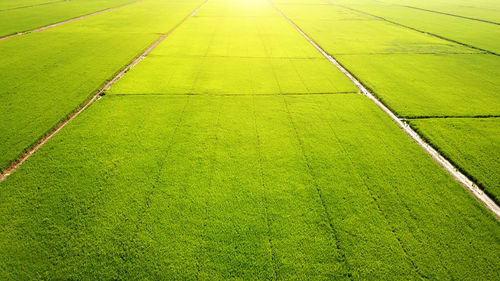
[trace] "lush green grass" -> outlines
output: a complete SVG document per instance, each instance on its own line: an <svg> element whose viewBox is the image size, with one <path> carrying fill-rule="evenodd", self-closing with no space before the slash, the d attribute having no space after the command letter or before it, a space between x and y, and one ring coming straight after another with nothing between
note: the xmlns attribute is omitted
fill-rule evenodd
<svg viewBox="0 0 500 281"><path fill-rule="evenodd" d="M0 184L0 279L86 279L219 280L234 279L335 280L500 279L500 223L479 202L454 180L367 98L358 94L333 94L356 91L354 86L283 20L266 0L210 0L195 17L189 19L111 88L110 93L89 107ZM0 166L40 136L149 43L181 20L199 1L184 2L147 1L38 34L33 34L0 44L0 52L7 51L5 63L0 65L1 76L0 103L0 128ZM475 54L457 55L431 55L413 54L425 49L448 53L462 48L397 29L387 29L400 35L391 48L391 36L380 36L371 52L399 51L406 54L362 56L362 43L352 41L341 48L352 55L340 56L343 63L352 58L356 74L366 72L377 79L373 86L382 92L401 81L450 81L462 86L449 67L483 80L487 90L495 92L497 71L488 56ZM498 100L468 84L471 109L479 108L479 97L490 104L485 109L495 111ZM444 90L438 93L453 101L456 111L464 111L462 91L456 98ZM421 58L398 70L396 58ZM484 64L463 66L471 57L477 57ZM474 74L474 67L481 68L490 66L488 74ZM413 98L407 91L409 105L428 100ZM427 104L414 110L435 110ZM375 60L384 58L386 63L394 60L389 67ZM395 99L404 107L405 97ZM376 23L376 32L386 31Z"/></svg>
<svg viewBox="0 0 500 281"><path fill-rule="evenodd" d="M445 15L418 10L400 6L384 4L370 0L358 0L354 1L336 0L331 0L330 3L337 3L369 13L425 32L429 32L440 36L496 53L500 53L500 26L493 24L476 21ZM491 14L498 14L498 9L489 10Z"/></svg>
<svg viewBox="0 0 500 281"><path fill-rule="evenodd" d="M462 115L468 116L481 115L500 115L500 98L498 94L500 87L499 81L500 73L500 60L497 56L480 54L448 55L433 54L429 55L395 55L372 55L336 56L340 61L379 96L384 102L402 116L451 116Z"/></svg>
<svg viewBox="0 0 500 281"><path fill-rule="evenodd" d="M150 56L127 74L127 77L121 80L111 88L111 93L118 94L181 94L185 93L194 94L274 94L278 93L293 94L322 93L356 92L354 85L325 59L301 59L245 58L209 57L183 58Z"/></svg>
<svg viewBox="0 0 500 281"><path fill-rule="evenodd" d="M343 54L369 54L420 53L473 53L478 51L465 47L427 35L366 15L333 5L324 4L319 1L311 2L294 2L290 3L277 1L277 6L312 38L317 41L320 45L332 55Z"/></svg>
<svg viewBox="0 0 500 281"><path fill-rule="evenodd" d="M0 11L9 9L13 9L26 7L34 5L38 5L48 3L52 3L59 0L18 0L14 1L10 0L0 0Z"/></svg>
<svg viewBox="0 0 500 281"><path fill-rule="evenodd" d="M0 100L0 120L0 169L4 168L28 147L72 111L125 65L138 55L159 36L156 32L166 32L184 18L198 5L200 1L192 1L183 3L149 0L81 21L76 22L38 33L30 34L0 42L0 51L2 58L0 65Z"/></svg>
<svg viewBox="0 0 500 281"><path fill-rule="evenodd" d="M311 2L300 2L278 1L277 6L314 40L337 59L360 80L373 90L386 104L402 116L492 115L499 114L500 102L497 93L500 89L498 81L500 65L500 59L495 55L478 54L473 49L459 46L455 44L340 7L319 1Z"/></svg>
<svg viewBox="0 0 500 281"><path fill-rule="evenodd" d="M419 279L420 274L432 279L498 279L500 225L477 201L443 171L387 117L365 97L353 95L266 96L106 96L74 121L0 185L0 272L2 279L67 279L139 279L221 279L231 278L260 279L347 279Z"/></svg>
<svg viewBox="0 0 500 281"><path fill-rule="evenodd" d="M149 55L113 86L110 92L120 94L181 94L185 93L196 94L269 94L282 93L289 94L357 92L353 84L330 63L266 2L248 2L254 9L249 9L248 16L232 16L244 12L230 5L220 5L231 1L209 2L200 10L196 17L188 20ZM226 11L227 17L219 16L218 10ZM254 11L263 11L258 16L254 15Z"/></svg>
<svg viewBox="0 0 500 281"><path fill-rule="evenodd" d="M37 6L28 8L4 11L0 11L0 36L10 35L15 33L34 29L84 15L114 7L134 1L132 0L72 0L70 1L65 1L48 5Z"/></svg>
<svg viewBox="0 0 500 281"><path fill-rule="evenodd" d="M497 203L500 202L500 120L497 118L459 118L455 119L448 118L446 119L431 119L411 120L410 124L413 126L427 138L441 151L459 167L468 174L472 176L481 186Z"/></svg>
<svg viewBox="0 0 500 281"><path fill-rule="evenodd" d="M482 20L492 21L498 23L500 22L500 7L497 0L481 0L472 2L468 0L435 0L431 1L413 0L385 0L385 2L397 5L404 5L423 9L427 9L432 11L445 13Z"/></svg>

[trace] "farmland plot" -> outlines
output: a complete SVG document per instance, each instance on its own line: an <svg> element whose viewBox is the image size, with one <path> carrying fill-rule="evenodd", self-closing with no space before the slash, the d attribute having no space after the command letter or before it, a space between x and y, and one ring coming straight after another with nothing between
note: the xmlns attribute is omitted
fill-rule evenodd
<svg viewBox="0 0 500 281"><path fill-rule="evenodd" d="M444 153L447 157L451 159L468 174L472 176L497 203L500 202L500 158L499 151L500 137L499 133L500 121L498 118L439 118L435 119L423 119L411 120L410 123L412 125Z"/></svg>
<svg viewBox="0 0 500 281"><path fill-rule="evenodd" d="M5 181L0 184L0 257L2 278L22 279L31 278L53 279L70 277L75 279L114 278L191 279L263 278L300 279L376 279L463 278L497 279L500 225L479 203L448 176L365 97L354 95L263 96L192 96L142 95L106 96L73 121Z"/></svg>
<svg viewBox="0 0 500 281"><path fill-rule="evenodd" d="M277 6L315 41L331 54L369 88L373 91L376 96L401 117L429 117L466 116L471 117L499 115L500 101L499 95L500 59L494 55L481 53L476 49L462 47L447 41L399 26L372 16L335 5L341 1L326 1L301 2L282 0L276 0ZM423 133L440 150L448 145L441 145L447 140L449 144L459 143L462 138L473 140L475 136L468 135L473 130L465 130L459 134L446 134L433 141L433 136L439 136L439 130L430 134ZM453 162L470 176L482 182L484 173L480 169L470 168L469 161L462 158L464 154L442 151ZM369 1L352 1L344 5L368 8L382 5ZM447 26L449 18L467 20L433 13L433 16L439 16L442 22L435 22L435 26ZM470 153L486 150L491 145L484 141L476 144ZM415 15L406 17L424 22L425 17ZM472 20L471 30L476 24L486 24ZM481 153L472 158L482 159ZM414 9L407 9L411 11L422 12ZM495 135L485 138L491 140ZM492 38L483 34L483 38ZM405 7L395 7L400 10ZM484 184L482 188L489 189Z"/></svg>
<svg viewBox="0 0 500 281"><path fill-rule="evenodd" d="M369 0L354 1L334 0L329 1L335 4L341 4L361 11L373 15L425 32L432 33L442 37L456 41L495 53L500 55L500 25L488 23L424 11L401 6L382 4ZM489 10L492 15L498 14L497 10Z"/></svg>
<svg viewBox="0 0 500 281"><path fill-rule="evenodd" d="M48 5L33 6L28 8L3 11L0 7L0 37L16 33L30 30L88 14L129 3L133 2L135 0L73 0L71 1L61 1Z"/></svg>
<svg viewBox="0 0 500 281"><path fill-rule="evenodd" d="M108 92L67 125L0 185L0 279L175 279L224 280L228 279L365 280L473 279L490 280L499 279L500 223L367 98L356 93L356 87L323 57L264 0L211 0L114 84ZM61 100L71 93L82 98L91 91L76 89L99 85L107 65L124 61L124 45L132 56L135 40L148 44L171 27L197 3L145 1L130 7L43 33L45 37L29 35L25 50L25 54L7 57L11 67L31 60L38 83L29 84L28 66L13 73L4 94L11 106L0 107L0 113L23 109L21 103L35 91L44 103L35 103L38 114L24 111L4 126L8 133L16 132L16 140L2 136L12 144L37 135L19 134L23 127L31 131L74 107L74 101ZM390 28L401 35L394 45L402 56L417 56L416 50L433 49L441 55L480 56L475 50ZM84 49L67 55L60 50L61 61L79 61L58 72L62 64L50 57L53 44L25 60L26 50L60 37L62 50L69 42ZM371 52L391 52L390 37L381 37ZM351 40L355 56L361 57L362 45ZM349 53L348 45L341 45L338 50ZM16 73L23 81L15 83Z"/></svg>
<svg viewBox="0 0 500 281"><path fill-rule="evenodd" d="M171 35L167 43L161 44L145 59L127 74L127 79L120 80L111 89L110 93L119 94L271 94L281 93L290 94L315 94L356 92L355 86L305 40L268 4L254 4L245 15L240 7L234 7L213 2L206 5L196 16L185 23ZM259 11L259 16L255 16L253 9ZM220 16L221 10L229 16ZM223 4L231 1L222 1Z"/></svg>
<svg viewBox="0 0 500 281"><path fill-rule="evenodd" d="M395 55L368 55L338 56L339 60L348 67L389 106L401 116L462 116L495 115L500 114L500 102L498 77L500 77L500 58L492 55L443 55L439 54L419 55L407 54Z"/></svg>
<svg viewBox="0 0 500 281"><path fill-rule="evenodd" d="M436 0L432 1L410 0L385 0L384 2L396 5L400 5L420 9L425 9L430 12L441 13L446 13L452 15L485 21L500 23L500 7L497 0L484 0L471 2L467 0Z"/></svg>
<svg viewBox="0 0 500 281"><path fill-rule="evenodd" d="M15 1L9 0L0 0L0 11L2 11L14 9L18 9L25 8L37 5L46 5L56 3L60 1L56 0L19 0Z"/></svg>
<svg viewBox="0 0 500 281"><path fill-rule="evenodd" d="M150 0L145 1L104 14L41 32L10 39L0 43L0 51L3 55L0 64L0 85L0 97L2 101L0 105L0 156L0 169L3 169L29 146L94 93L97 89L159 37L158 33L162 32L166 33L192 11L201 1L174 2Z"/></svg>

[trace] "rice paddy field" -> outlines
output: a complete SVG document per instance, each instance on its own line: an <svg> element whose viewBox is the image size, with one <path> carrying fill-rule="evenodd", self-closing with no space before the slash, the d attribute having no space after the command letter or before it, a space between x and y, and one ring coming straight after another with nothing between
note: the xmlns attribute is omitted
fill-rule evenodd
<svg viewBox="0 0 500 281"><path fill-rule="evenodd" d="M493 0L463 1L361 0L66 0L0 0L0 237L0 280L496 280L500 279L500 214L481 198L488 198L497 209L500 202L500 2ZM455 167L451 173L408 134L410 129ZM358 81L386 107L381 108L362 91ZM481 196L457 178L457 173L469 179ZM406 126L402 129L386 112L390 110Z"/></svg>

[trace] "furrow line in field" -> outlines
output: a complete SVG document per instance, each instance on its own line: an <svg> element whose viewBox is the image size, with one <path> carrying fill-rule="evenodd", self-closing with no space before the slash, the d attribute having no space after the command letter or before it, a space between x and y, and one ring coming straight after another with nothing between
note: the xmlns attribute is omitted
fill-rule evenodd
<svg viewBox="0 0 500 281"><path fill-rule="evenodd" d="M183 19L165 34L162 35L154 42L142 53L115 75L112 79L108 81L102 86L87 100L70 114L69 114L67 118L60 122L50 131L31 147L27 149L23 155L13 162L5 169L0 174L0 182L4 181L7 177L20 167L25 161L37 151L49 140L70 122L79 115L87 108L96 101L100 99L104 95L104 91L108 89L129 70L141 61L159 44L182 24L188 19L195 15L202 6L210 0L205 0L190 14Z"/></svg>
<svg viewBox="0 0 500 281"><path fill-rule="evenodd" d="M62 2L67 2L71 0L58 0L60 1L55 1L43 3L32 5L17 7L9 8L0 10L0 12L10 11L15 10L27 8L29 8L41 6L54 4Z"/></svg>
<svg viewBox="0 0 500 281"><path fill-rule="evenodd" d="M354 94L358 94L357 92L349 91L345 91L341 92L327 92L321 93L323 92L313 93L272 93L254 94L256 93L248 94L222 94L200 93L114 93L109 96L165 96L163 95L172 96L276 96L280 95L293 96L319 95L333 95Z"/></svg>
<svg viewBox="0 0 500 281"><path fill-rule="evenodd" d="M290 19L286 16L269 0L271 4L285 20L289 22L294 28L328 60L335 66L347 77L353 82L360 92L371 100L391 118L397 125L421 147L431 156L433 160L443 168L447 172L459 183L463 186L489 210L494 214L496 218L500 220L500 207L481 189L470 179L457 168L437 150L425 141L423 137L418 134L410 125L400 118L393 112L373 94L345 68L340 63L327 53L315 42L306 34Z"/></svg>
<svg viewBox="0 0 500 281"><path fill-rule="evenodd" d="M285 97L283 97L284 106L287 113L288 118L299 147L304 159L305 165L311 178L313 184L322 210L325 216L326 222L331 233L332 237L335 241L335 246L340 256L341 260L344 264L347 272L345 274L348 279L352 280L352 273L349 272L349 264L343 248L340 245L340 241L337 229L334 227L332 217L326 205L325 197L324 196L322 190L318 184L316 177L313 171L314 170L310 163L307 155L305 150L303 141L298 132L297 127L293 119L287 102Z"/></svg>
<svg viewBox="0 0 500 281"><path fill-rule="evenodd" d="M34 33L39 32L69 23L84 19L111 11L127 6L143 1L144 0L136 0L131 2L127 3L114 7L106 9L89 14L77 17L71 19L56 23L45 26L30 30L20 32L2 37L0 37L0 41L2 41L23 35L31 33Z"/></svg>
<svg viewBox="0 0 500 281"><path fill-rule="evenodd" d="M269 215L269 204L267 196L267 189L264 177L263 160L261 146L261 140L259 130L257 124L256 110L255 101L255 97L252 101L253 109L253 115L256 138L256 145L258 157L258 166L260 178L260 184L262 188L265 193L262 200L264 205L265 219L266 224L267 228L267 240L269 247L270 255L270 259L274 280L278 280L278 273L276 260L277 260L272 237L271 225L271 219Z"/></svg>
<svg viewBox="0 0 500 281"><path fill-rule="evenodd" d="M400 6L412 9L414 9L428 12L440 14L450 16L466 19L470 20L477 21L490 24L499 25L500 25L500 23L475 18L458 15L449 13L443 12L427 9L412 6L402 5L398 5Z"/></svg>
<svg viewBox="0 0 500 281"><path fill-rule="evenodd" d="M461 42L433 33L422 30L409 26L378 16L369 13L356 9L339 4L332 3L332 6L333 5L346 9L362 14L370 16L390 23L395 25L409 29L414 31L428 35L444 40L460 45L480 51L493 55L500 56L500 54L495 52L478 47Z"/></svg>
<svg viewBox="0 0 500 281"><path fill-rule="evenodd" d="M484 118L496 118L500 117L500 115L455 115L457 116L450 115L438 116L440 115L434 116L428 115L430 116L407 116L401 117L402 121L407 120L426 119L465 119Z"/></svg>
<svg viewBox="0 0 500 281"><path fill-rule="evenodd" d="M390 220L388 215L384 212L378 198L374 193L370 185L362 175L355 169L353 169L354 173L363 184L365 187L370 197L374 203L377 210L384 219L386 223L388 228L391 232L398 243L398 244L416 273L420 276L421 279L428 279L428 277L423 274L411 256L407 249L404 245ZM320 117L328 126L338 144L346 156L351 166L353 167L355 166L355 162L335 131L331 123L322 116ZM413 216L410 210L405 202L401 202L410 215ZM327 101L331 108L332 104L328 99ZM338 117L338 113L334 111L334 114Z"/></svg>

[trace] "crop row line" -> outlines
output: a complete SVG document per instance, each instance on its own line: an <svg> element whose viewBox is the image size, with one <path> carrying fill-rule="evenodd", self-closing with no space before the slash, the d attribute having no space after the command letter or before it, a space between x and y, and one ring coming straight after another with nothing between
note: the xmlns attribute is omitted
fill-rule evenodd
<svg viewBox="0 0 500 281"><path fill-rule="evenodd" d="M272 233L271 229L272 227L271 218L269 214L269 204L267 196L268 196L267 192L268 188L266 185L264 177L263 160L262 152L261 147L261 140L259 130L257 124L256 108L255 104L255 100L253 100L252 107L253 111L253 115L254 125L256 137L256 144L258 160L258 167L260 178L260 185L264 193L262 197L263 205L264 205L265 219L267 230L267 241L269 246L270 258L270 262L272 267L273 277L274 280L278 280L277 260L272 237Z"/></svg>
<svg viewBox="0 0 500 281"><path fill-rule="evenodd" d="M482 118L496 118L500 117L500 115L444 115L442 116L438 115L432 116L434 115L429 115L425 116L405 116L400 118L404 121L407 120L426 119L452 119L452 118L456 119L461 118L465 119Z"/></svg>
<svg viewBox="0 0 500 281"><path fill-rule="evenodd" d="M143 52L130 63L117 73L112 79L108 81L87 100L70 114L69 114L67 118L60 122L50 131L31 147L27 149L23 155L13 162L4 170L0 174L0 183L4 180L17 169L31 156L37 151L49 140L70 122L79 115L87 108L96 101L100 99L104 95L104 91L108 89L120 78L128 71L147 56L152 50L189 18L195 15L202 5L203 5L210 0L205 0L190 14L183 19L165 34L162 35Z"/></svg>
<svg viewBox="0 0 500 281"><path fill-rule="evenodd" d="M423 137L418 134L410 125L400 118L378 99L358 80L354 76L336 60L332 56L327 53L315 42L306 34L290 19L286 16L269 0L273 6L294 28L328 60L342 72L345 76L351 80L354 85L358 88L360 92L371 100L391 118L397 125L421 147L431 156L433 160L452 176L455 180L463 186L485 206L489 210L494 214L497 219L500 219L500 207L481 189L471 180L442 155L433 147L425 141Z"/></svg>
<svg viewBox="0 0 500 281"><path fill-rule="evenodd" d="M171 57L178 58L224 58L251 59L272 59L270 60L278 59L299 60L321 60L325 58L319 57L296 57L274 56L275 57L267 56L246 56L216 55L186 55L184 54L180 55L174 54L176 55L167 55L155 54L154 57L160 57L167 58Z"/></svg>
<svg viewBox="0 0 500 281"><path fill-rule="evenodd" d="M246 94L228 93L226 94L222 93L218 94L206 93L114 93L109 96L236 96L234 97L241 96L279 96L283 95L288 96L294 96L317 95L330 95L353 94L357 94L357 92L351 91L343 91L339 92L327 92L305 93L274 93L252 94Z"/></svg>
<svg viewBox="0 0 500 281"><path fill-rule="evenodd" d="M291 125L293 131L296 138L306 166L309 174L311 176L313 185L314 185L317 196L322 209L325 215L326 221L330 230L332 236L335 241L335 245L338 252L340 256L341 261L345 266L347 271L345 275L349 280L353 280L350 270L351 269L345 254L345 250L340 246L340 240L337 229L334 226L332 216L326 205L325 196L324 198L323 192L318 183L317 178L313 171L314 170L310 163L309 158L306 153L304 146L304 143L298 132L297 127L293 119L287 102L283 96L283 100L289 121Z"/></svg>
<svg viewBox="0 0 500 281"><path fill-rule="evenodd" d="M338 6L342 8L350 10L355 12L373 17L390 23L395 25L409 29L414 31L428 35L444 40L460 45L477 50L490 54L498 56L500 56L500 54L495 52L484 49L471 45L461 42L433 33L432 33L422 30L409 26L393 21L387 19L383 17L377 16L360 10L349 7L339 4L332 3L332 5Z"/></svg>
<svg viewBox="0 0 500 281"><path fill-rule="evenodd" d="M45 26L30 30L16 33L2 37L0 37L0 41L6 40L26 34L39 32L69 23L88 18L97 15L111 11L130 5L131 5L144 0L136 0L131 2L127 3L114 7L106 9L89 14L84 15L60 22Z"/></svg>
<svg viewBox="0 0 500 281"><path fill-rule="evenodd" d="M408 251L401 240L400 236L398 235L394 226L390 220L386 212L384 212L379 201L379 197L375 195L370 185L362 175L356 169L352 169L354 173L363 184L365 187L370 197L374 203L377 210L381 215L384 219L386 223L388 228L398 243L398 244L416 273L423 279L428 279L421 271L415 262L410 255ZM349 161L350 165L354 167L355 166L355 162L352 158L348 150L347 150L332 126L331 122L324 120L324 121L329 127L332 134ZM410 216L414 217L410 209L406 203L401 201L401 203L410 215ZM335 111L332 112L338 117L338 113ZM331 103L328 99L327 101L331 108ZM398 192L396 187L395 192L398 193Z"/></svg>
<svg viewBox="0 0 500 281"><path fill-rule="evenodd" d="M341 56L347 56L368 55L382 55L386 56L393 55L482 55L489 54L489 53L482 51L477 50L479 51L471 52L452 52L448 51L436 52L416 52L410 51L404 52L406 51L398 52L369 52L349 53L333 53L330 55Z"/></svg>

